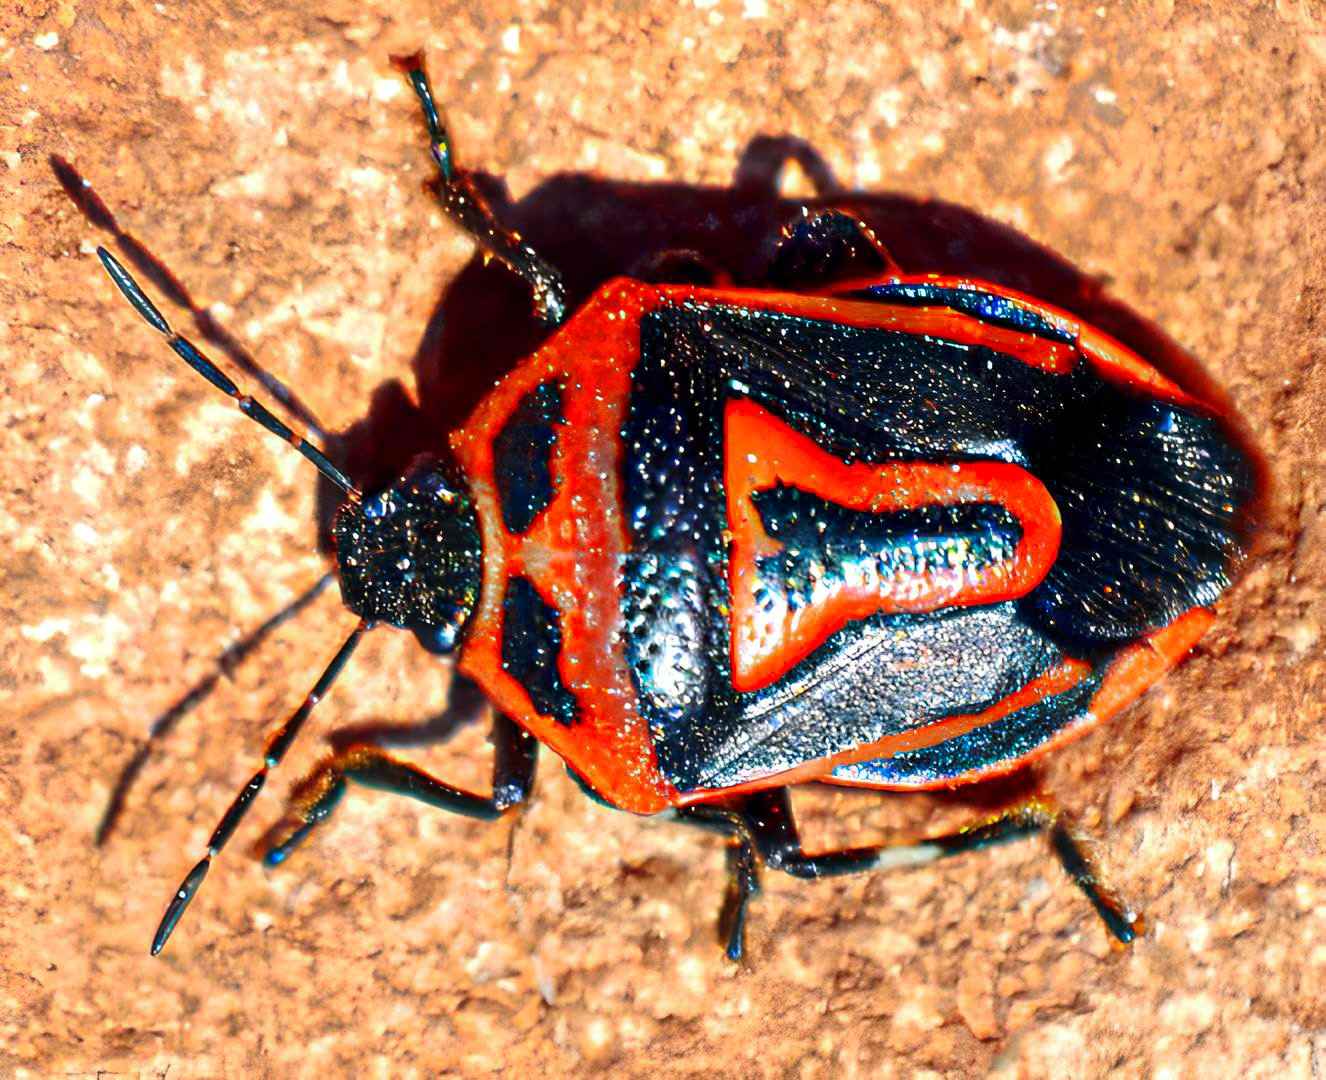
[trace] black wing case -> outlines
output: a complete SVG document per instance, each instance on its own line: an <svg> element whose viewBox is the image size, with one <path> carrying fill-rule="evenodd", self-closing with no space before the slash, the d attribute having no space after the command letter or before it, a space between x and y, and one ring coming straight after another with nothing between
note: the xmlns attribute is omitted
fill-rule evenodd
<svg viewBox="0 0 1326 1080"><path fill-rule="evenodd" d="M1103 382L1083 360L1064 375L1045 371L991 348L727 305L694 302L646 313L623 438L625 496L633 553L624 598L628 658L664 774L683 792L736 786L954 715L982 713L1070 655L1103 665L1120 646L1222 591L1239 550L1238 518L1252 491L1248 465L1213 418ZM722 485L724 406L734 396L750 398L845 462L1001 460L1026 467L1046 485L1064 515L1061 555L1040 587L1019 601L979 608L869 618L845 627L776 683L749 694L732 690L727 619L726 505ZM1033 717L1009 716L978 745L975 736L946 757L939 752L889 758L889 784L959 774L974 757L1026 752L1083 714L1086 686L1043 702ZM959 298L950 306L1004 328L1070 342L1066 331L992 296ZM937 297L886 297L888 303L937 303ZM876 532L903 527L881 519Z"/></svg>

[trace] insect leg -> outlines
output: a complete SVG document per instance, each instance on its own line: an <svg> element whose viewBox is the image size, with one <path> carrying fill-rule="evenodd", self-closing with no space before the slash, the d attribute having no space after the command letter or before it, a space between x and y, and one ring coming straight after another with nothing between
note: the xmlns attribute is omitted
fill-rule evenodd
<svg viewBox="0 0 1326 1080"><path fill-rule="evenodd" d="M1139 924L1127 914L1119 901L1099 883L1092 866L1061 813L1041 798L1015 803L996 814L956 832L910 844L883 844L807 855L802 849L786 787L746 796L735 809L768 866L805 879L921 865L941 858L1014 840L1046 830L1052 850L1073 882L1082 890L1112 935L1125 945L1135 938Z"/></svg>
<svg viewBox="0 0 1326 1080"><path fill-rule="evenodd" d="M733 838L734 842L728 851L730 876L729 885L720 922L720 933L726 937L725 952L729 959L739 961L744 953L746 917L749 900L760 893L758 865L752 840L740 816L723 807L702 804L676 810L676 820Z"/></svg>
<svg viewBox="0 0 1326 1080"><path fill-rule="evenodd" d="M420 103L429 134L431 153L439 172L438 197L446 213L473 237L486 254L496 259L530 286L538 316L550 326L559 325L566 317L566 289L560 274L515 232L500 225L468 174L457 167L451 137L435 100L423 66L422 53L393 59L396 65L408 79Z"/></svg>
<svg viewBox="0 0 1326 1080"><path fill-rule="evenodd" d="M870 228L857 218L843 211L833 209L810 213L803 209L801 216L785 227L768 272L771 283L782 288L812 289L850 278L876 276L900 269Z"/></svg>
<svg viewBox="0 0 1326 1080"><path fill-rule="evenodd" d="M409 764L393 758L377 746L359 744L338 751L306 781L292 815L294 822L284 839L270 846L263 858L268 866L280 865L336 807L344 793L347 781L413 798L434 807L476 819L493 820L501 816L504 811L524 801L532 787L537 759L537 741L506 716L499 714L494 719L493 738L495 753L491 796L481 796L454 787Z"/></svg>

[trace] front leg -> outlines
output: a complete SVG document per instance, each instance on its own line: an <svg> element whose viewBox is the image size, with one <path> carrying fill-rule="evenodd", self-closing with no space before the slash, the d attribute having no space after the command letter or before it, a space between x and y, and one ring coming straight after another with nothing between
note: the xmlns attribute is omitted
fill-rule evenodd
<svg viewBox="0 0 1326 1080"><path fill-rule="evenodd" d="M442 810L481 820L494 820L527 798L533 784L539 743L505 715L496 714L493 728L494 764L491 796L480 796L449 785L414 766L392 757L379 747L361 743L340 749L304 782L284 828L278 825L276 833L285 837L270 846L263 857L268 866L280 865L338 805L349 781L415 799Z"/></svg>
<svg viewBox="0 0 1326 1080"><path fill-rule="evenodd" d="M471 235L488 256L495 258L529 285L539 317L550 326L558 326L567 315L566 289L560 273L519 236L499 223L467 173L457 167L451 138L437 106L422 63L422 53L394 60L410 82L420 103L429 132L430 150L439 174L438 197L445 212Z"/></svg>

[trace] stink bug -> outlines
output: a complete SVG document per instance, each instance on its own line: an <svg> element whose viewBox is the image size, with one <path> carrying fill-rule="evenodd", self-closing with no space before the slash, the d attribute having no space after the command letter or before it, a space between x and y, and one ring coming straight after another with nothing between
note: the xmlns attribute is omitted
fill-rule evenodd
<svg viewBox="0 0 1326 1080"><path fill-rule="evenodd" d="M219 852L366 630L383 623L412 631L430 653L457 653L458 686L478 686L495 709L492 795L464 792L367 744L338 751L317 773L291 827L266 855L276 865L332 812L350 780L491 820L527 797L540 743L548 746L595 799L637 814L663 813L728 835L735 851L726 951L741 956L747 900L758 890L758 863L807 879L916 863L1047 829L1058 858L1120 941L1132 940L1136 923L1097 882L1063 819L1044 802L1021 803L958 833L915 844L805 853L788 800L789 787L814 781L879 790L942 789L1009 774L1120 711L1176 664L1213 622L1210 606L1228 585L1244 549L1254 471L1215 412L1105 333L1047 302L978 280L902 271L862 223L838 211L805 216L785 231L765 289L736 288L687 268L686 283L612 279L570 314L558 271L495 219L453 152L418 58L401 62L426 118L443 207L486 251L526 281L550 336L488 394L465 424L383 491L361 492L329 458L249 396L166 321L118 260L98 249L113 282L180 357L270 431L296 446L345 495L332 526L342 600L360 621L301 705L269 740L261 767L232 803L166 910L151 947L159 953Z"/></svg>

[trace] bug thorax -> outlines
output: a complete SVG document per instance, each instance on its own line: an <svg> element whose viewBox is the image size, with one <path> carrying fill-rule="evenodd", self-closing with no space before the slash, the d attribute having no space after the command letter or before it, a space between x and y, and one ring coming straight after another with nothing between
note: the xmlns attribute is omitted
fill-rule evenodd
<svg viewBox="0 0 1326 1080"><path fill-rule="evenodd" d="M343 603L366 620L385 623L412 630L431 652L451 652L477 601L481 579L481 546L476 511L464 483L435 460L419 463L393 485L361 501L342 504L333 525Z"/></svg>

